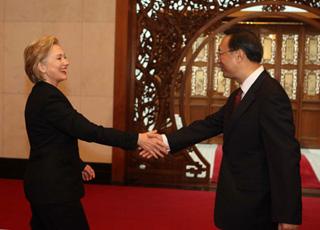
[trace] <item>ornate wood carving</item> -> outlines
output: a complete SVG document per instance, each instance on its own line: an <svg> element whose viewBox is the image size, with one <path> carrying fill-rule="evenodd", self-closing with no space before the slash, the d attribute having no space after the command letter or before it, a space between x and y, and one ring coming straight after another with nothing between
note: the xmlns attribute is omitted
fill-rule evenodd
<svg viewBox="0 0 320 230"><path fill-rule="evenodd" d="M185 72L180 69L180 64L185 58L186 50L190 48L200 28L204 28L213 19L217 20L210 27L202 30L204 35L208 35L213 30L221 26L221 22L228 12L232 13L246 7L261 5L266 12L282 11L285 5L306 9L312 12L319 12L320 4L319 0L274 0L270 1L262 0L189 0L180 1L176 0L136 0L136 27L134 81L134 88L132 94L133 109L129 124L135 131L143 131L156 129L162 133L172 132L177 128L174 119L174 95L181 90L185 80ZM191 147L176 157L168 157L164 160L158 161L146 161L139 158L134 154L127 159L127 180L132 181L139 181L142 177L144 182L149 180L154 182L159 180L165 183L195 183L199 182L204 183L208 182L210 165L203 157L196 148ZM163 168L167 169L168 175L163 174Z"/></svg>
<svg viewBox="0 0 320 230"><path fill-rule="evenodd" d="M263 6L262 10L268 12L277 12L284 11L286 9L285 6L281 5L275 5L269 4L271 5L267 5Z"/></svg>
<svg viewBox="0 0 320 230"><path fill-rule="evenodd" d="M137 1L137 38L134 99L134 111L132 121L132 125L137 130L149 130L156 129L162 133L170 132L175 129L175 124L172 120L173 115L171 109L171 92L174 73L186 44L196 32L201 27L211 18L216 16L219 8L217 2L213 1L162 1L155 0L151 1ZM190 180L194 182L199 179L203 182L208 180L209 170L210 166L197 150L190 148L187 154L174 158L167 157L166 169L173 172L167 176L163 176L162 179L165 183L169 183L173 180L179 181L186 184ZM157 165L162 163L156 161L144 162L133 156L128 161L129 170L137 169L135 175L141 171L141 176L145 175L146 170L156 175ZM174 83L176 88L180 88L181 80L184 76L182 71L175 76L179 79ZM127 175L129 180L140 180ZM171 175L175 175L175 180Z"/></svg>
<svg viewBox="0 0 320 230"><path fill-rule="evenodd" d="M133 123L137 130L144 126L146 130L156 129L163 132L168 128L172 126L170 111L170 94L172 79L175 69L186 44L199 28L205 24L209 19L217 14L218 8L216 2L200 1L164 1L155 0L151 1L137 1L137 43L135 77L135 91Z"/></svg>

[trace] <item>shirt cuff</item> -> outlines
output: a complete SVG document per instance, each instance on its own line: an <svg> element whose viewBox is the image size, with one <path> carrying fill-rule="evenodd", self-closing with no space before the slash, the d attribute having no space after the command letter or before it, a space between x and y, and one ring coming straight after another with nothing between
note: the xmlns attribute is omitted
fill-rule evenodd
<svg viewBox="0 0 320 230"><path fill-rule="evenodd" d="M170 147L168 141L168 140L165 134L161 134L163 142L167 147L168 151L169 153L170 151Z"/></svg>

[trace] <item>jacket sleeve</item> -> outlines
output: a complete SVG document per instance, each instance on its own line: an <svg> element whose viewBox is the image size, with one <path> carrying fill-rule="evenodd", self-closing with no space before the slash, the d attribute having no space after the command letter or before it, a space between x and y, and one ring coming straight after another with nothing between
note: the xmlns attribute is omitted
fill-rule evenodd
<svg viewBox="0 0 320 230"><path fill-rule="evenodd" d="M263 143L266 150L270 181L272 212L273 220L280 223L301 224L301 213L302 206L301 189L300 166L300 157L301 157L299 144L295 138L295 130L293 120L293 116L290 101L283 89L281 88L270 93L265 99L262 109L261 117L262 135Z"/></svg>
<svg viewBox="0 0 320 230"><path fill-rule="evenodd" d="M86 164L87 163L83 162L84 161L80 158L79 157L79 162L81 171L83 171L84 167L85 169Z"/></svg>
<svg viewBox="0 0 320 230"><path fill-rule="evenodd" d="M190 146L217 135L222 133L223 129L223 123L225 107L224 105L219 111L206 117L205 119L195 121L188 126L182 128L166 136L167 137L171 152L176 152L182 149Z"/></svg>
<svg viewBox="0 0 320 230"><path fill-rule="evenodd" d="M91 142L118 147L125 149L135 149L137 145L138 134L129 133L125 132L112 128L106 128L102 126L94 124L87 119L81 114L76 111L69 102L66 97L57 93L51 93L48 97L43 112L48 122L52 124L55 128L66 134L84 141Z"/></svg>

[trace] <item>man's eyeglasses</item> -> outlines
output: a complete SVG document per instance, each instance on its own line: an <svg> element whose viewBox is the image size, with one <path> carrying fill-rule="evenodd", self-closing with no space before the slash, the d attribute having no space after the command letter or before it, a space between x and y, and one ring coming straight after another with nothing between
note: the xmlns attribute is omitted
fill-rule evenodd
<svg viewBox="0 0 320 230"><path fill-rule="evenodd" d="M221 56L226 53L234 52L236 50L232 50L220 51L220 49L217 53L218 56Z"/></svg>

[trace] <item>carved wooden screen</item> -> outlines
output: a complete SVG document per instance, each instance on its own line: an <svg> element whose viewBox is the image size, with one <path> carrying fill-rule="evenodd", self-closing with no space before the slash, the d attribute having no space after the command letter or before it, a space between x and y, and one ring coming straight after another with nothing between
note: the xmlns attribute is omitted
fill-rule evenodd
<svg viewBox="0 0 320 230"><path fill-rule="evenodd" d="M299 127L298 133L300 140L302 146L306 146L312 148L320 148L320 124L319 120L320 116L320 31L306 30L304 38L301 42L302 44L300 47L305 51L301 61L302 70L299 74L303 76L301 80L303 86L303 90L301 90L301 102L299 108L300 112Z"/></svg>
<svg viewBox="0 0 320 230"><path fill-rule="evenodd" d="M207 21L218 13L219 7L215 1L166 1L157 0L153 1L137 1L136 7L137 19L137 37L135 77L134 107L131 126L136 130L142 131L156 129L162 133L170 132L176 129L176 125L171 107L172 84L178 64L186 45L199 28L206 24ZM196 148L191 147L182 154L167 157L163 160L144 160L133 154L127 158L126 180L131 183L143 183L182 184L186 185L203 184L208 184L209 180L209 173L210 165L198 151ZM175 92L179 95L179 88L182 83L178 80L175 84L176 88Z"/></svg>
<svg viewBox="0 0 320 230"><path fill-rule="evenodd" d="M320 32L317 32L314 28L303 25L299 22L292 22L288 23L282 22L264 23L260 22L256 24L252 21L250 25L238 25L238 27L251 29L260 34L261 40L264 47L264 54L262 63L271 75L279 81L286 91L291 100L294 113L296 132L302 147L309 148L320 148L320 132L316 125L320 117L319 90L319 64L320 60L318 54ZM219 109L225 102L231 91L238 86L236 83L224 77L218 63L217 50L222 37L222 34L217 34L206 44L192 63L192 69L196 69L200 74L194 71L190 72L186 78L191 84L185 84L187 97L184 105L186 108L183 115L187 125L195 120L200 119ZM207 141L207 143L221 143L221 138L217 137ZM201 55L206 55L205 61L201 62L202 67L200 69L198 60ZM200 37L196 40L195 44L201 43L203 39ZM208 51L206 47L211 47Z"/></svg>
<svg viewBox="0 0 320 230"><path fill-rule="evenodd" d="M267 13L250 16L256 18L267 15L281 15L278 11L282 9L282 5L288 5L306 9L315 14L319 14L320 3L316 1L295 0L291 1L274 1L252 0L247 1L231 0L227 1L219 0L190 0L180 1L172 0L168 1L160 0L138 0L131 5L134 12L134 18L133 22L135 38L132 43L134 52L133 79L130 95L131 95L132 108L129 119L129 126L136 131L143 131L155 129L162 133L172 132L181 124L187 124L191 117L201 117L216 110L224 101L230 92L236 86L222 77L218 67L214 64L216 61L214 56L216 44L220 41L214 40L217 34L227 28L247 18L233 19L228 16L246 7L258 5L262 6ZM138 157L136 152L126 156L126 181L130 183L145 183L193 185L203 185L209 183L210 166L195 146L190 148L175 156L170 156L160 160L145 160ZM316 64L307 64L312 72L306 72L308 80L307 92L311 92L314 101L316 97L310 85L317 84ZM186 104L192 105L205 104L210 106L203 109L198 108L198 112L194 114ZM213 38L213 42L204 42L197 44L199 37L204 40ZM190 114L185 116L176 116L176 114L189 114L184 111L189 109ZM195 60L193 68L188 68L189 62ZM312 37L310 43L314 46L316 38ZM197 45L208 43L198 50ZM310 52L311 60L314 60L314 52ZM191 101L188 96L191 92L194 96ZM273 42L265 39L265 43ZM193 49L197 53L189 52ZM209 55L210 51L214 55Z"/></svg>

